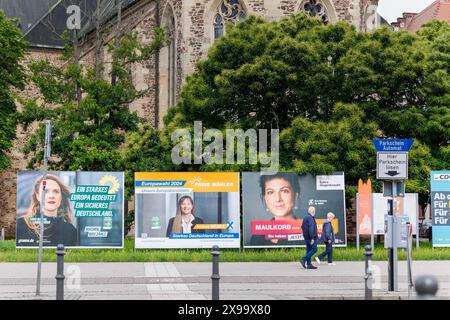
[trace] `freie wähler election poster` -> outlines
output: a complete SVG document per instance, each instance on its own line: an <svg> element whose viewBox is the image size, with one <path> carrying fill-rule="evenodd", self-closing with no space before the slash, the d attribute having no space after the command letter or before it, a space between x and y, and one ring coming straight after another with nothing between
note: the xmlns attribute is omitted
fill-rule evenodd
<svg viewBox="0 0 450 320"><path fill-rule="evenodd" d="M310 175L300 176L292 172L280 172L271 175L267 175L256 172L244 172L242 176L243 182L242 200L243 204L243 238L244 247L253 248L288 247L305 246L301 224L310 207L315 208L315 219L317 224L319 239L319 244L323 244L320 239L323 224L327 218L327 214L331 212L335 217L332 223L335 235L335 246L346 246L345 182L343 171L327 175L320 175L314 176Z"/></svg>
<svg viewBox="0 0 450 320"><path fill-rule="evenodd" d="M225 172L136 172L135 176L135 248L210 248L216 244L223 248L240 248L240 210L239 187L239 173Z"/></svg>
<svg viewBox="0 0 450 320"><path fill-rule="evenodd" d="M43 212L44 228L43 247L54 247L61 243L66 247L95 248L123 248L124 238L124 172L76 172L70 171L48 172L44 178L43 172L35 171L23 171L18 173L17 182L16 247L39 247L41 213ZM42 194L45 186L44 206L42 211Z"/></svg>

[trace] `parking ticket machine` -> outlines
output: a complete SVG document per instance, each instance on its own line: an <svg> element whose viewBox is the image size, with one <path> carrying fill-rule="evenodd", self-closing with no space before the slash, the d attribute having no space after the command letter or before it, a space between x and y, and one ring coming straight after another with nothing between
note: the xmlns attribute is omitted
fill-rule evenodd
<svg viewBox="0 0 450 320"><path fill-rule="evenodd" d="M409 221L409 217L405 215L385 215L385 231L384 244L385 248L407 248L408 235L409 229L409 225L407 224Z"/></svg>

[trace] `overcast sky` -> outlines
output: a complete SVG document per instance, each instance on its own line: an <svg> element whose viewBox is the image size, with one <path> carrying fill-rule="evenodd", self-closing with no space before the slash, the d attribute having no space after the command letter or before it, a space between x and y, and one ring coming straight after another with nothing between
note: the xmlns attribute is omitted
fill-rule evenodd
<svg viewBox="0 0 450 320"><path fill-rule="evenodd" d="M392 22L397 20L397 18L401 16L403 12L419 12L435 1L436 0L379 0L379 4L378 11L388 22Z"/></svg>

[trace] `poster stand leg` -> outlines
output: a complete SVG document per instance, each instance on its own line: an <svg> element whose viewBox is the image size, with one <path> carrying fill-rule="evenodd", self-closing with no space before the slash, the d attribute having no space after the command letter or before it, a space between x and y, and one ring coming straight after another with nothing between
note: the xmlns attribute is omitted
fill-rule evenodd
<svg viewBox="0 0 450 320"><path fill-rule="evenodd" d="M359 227L359 194L356 194L356 248L359 253L360 248L360 244Z"/></svg>
<svg viewBox="0 0 450 320"><path fill-rule="evenodd" d="M418 198L418 194L415 196L417 197L416 202L417 206L416 215L416 249L419 249L420 242L419 231L418 223L419 221L419 209Z"/></svg>
<svg viewBox="0 0 450 320"><path fill-rule="evenodd" d="M374 239L374 220L373 203L373 193L371 193L371 243L372 251L375 252Z"/></svg>

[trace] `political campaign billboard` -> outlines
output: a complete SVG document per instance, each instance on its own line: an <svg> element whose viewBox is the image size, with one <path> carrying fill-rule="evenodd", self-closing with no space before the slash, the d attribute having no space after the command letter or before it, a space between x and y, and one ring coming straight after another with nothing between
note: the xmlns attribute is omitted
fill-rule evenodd
<svg viewBox="0 0 450 320"><path fill-rule="evenodd" d="M394 214L398 216L407 215L412 228L412 234L415 235L417 234L418 222L418 209L419 211L418 194L416 193L405 193L403 197L395 197L394 206ZM384 197L382 193L372 193L372 200L373 198L372 204L374 227L374 235L385 235L385 215L388 214L388 199L391 199L391 197Z"/></svg>
<svg viewBox="0 0 450 320"><path fill-rule="evenodd" d="M431 204L432 226L432 241L434 247L450 247L450 171L432 171L430 180L431 182Z"/></svg>
<svg viewBox="0 0 450 320"><path fill-rule="evenodd" d="M315 218L318 228L319 244L323 243L320 239L323 224L326 220L329 212L333 213L335 217L332 223L335 234L335 246L346 246L345 182L343 171L327 175L307 175L301 176L291 172L281 172L271 175L267 175L256 172L244 172L242 176L243 182L242 186L243 216L243 239L244 247L251 248L286 247L296 247L305 245L303 234L301 226L304 218L308 212L309 208L313 207L315 211Z"/></svg>
<svg viewBox="0 0 450 320"><path fill-rule="evenodd" d="M357 211L358 215L357 217L358 221L359 235L372 235L372 203L371 182L370 177L365 184L360 178L358 182L357 207Z"/></svg>
<svg viewBox="0 0 450 320"><path fill-rule="evenodd" d="M240 209L239 186L239 173L227 172L136 172L135 177L135 248L210 248L216 244L223 248L240 248Z"/></svg>
<svg viewBox="0 0 450 320"><path fill-rule="evenodd" d="M123 226L124 218L124 174L120 172L76 172L72 171L48 172L44 180L43 172L35 171L20 171L17 178L16 247L38 247L39 243L41 214L43 213L44 227L43 247L54 247L61 243L66 247L95 248L123 248L124 238ZM42 193L45 188L44 206L42 210Z"/></svg>

